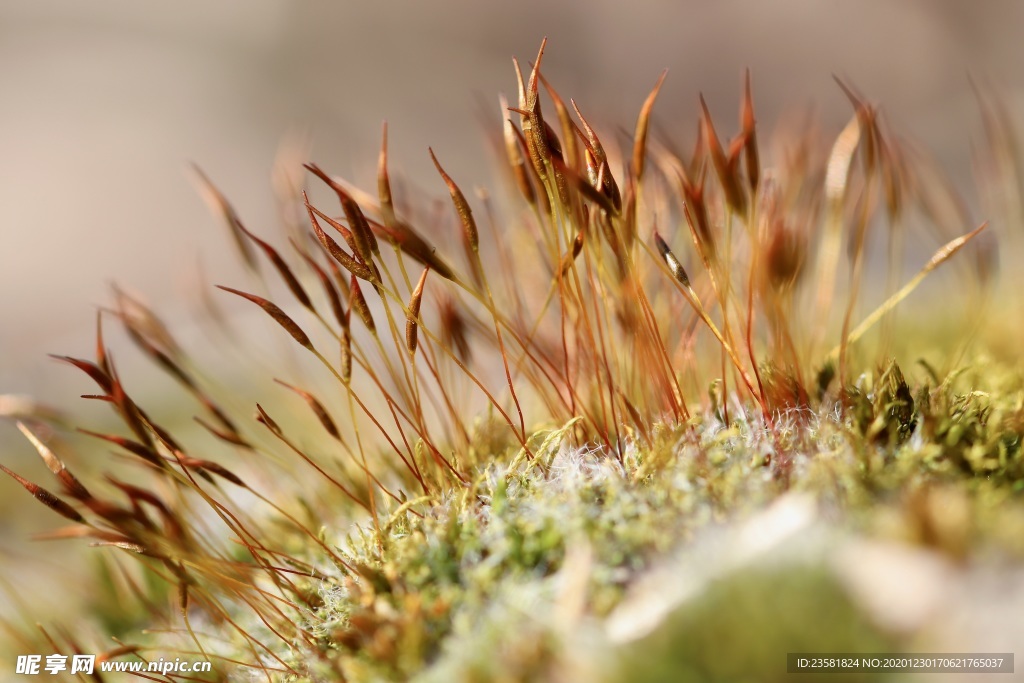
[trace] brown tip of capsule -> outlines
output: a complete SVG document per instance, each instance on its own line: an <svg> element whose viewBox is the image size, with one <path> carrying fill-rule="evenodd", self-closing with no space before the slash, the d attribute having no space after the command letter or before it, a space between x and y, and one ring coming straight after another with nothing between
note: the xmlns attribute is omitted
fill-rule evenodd
<svg viewBox="0 0 1024 683"><path fill-rule="evenodd" d="M385 120L382 124L382 141L378 164L378 191L381 213L385 225L392 227L397 221L395 213L388 169L388 127Z"/></svg>
<svg viewBox="0 0 1024 683"><path fill-rule="evenodd" d="M760 181L760 165L756 134L756 122L753 105L750 68L745 70L744 95L741 110L741 123L743 132L745 136L745 161L748 183L752 195L755 195Z"/></svg>
<svg viewBox="0 0 1024 683"><path fill-rule="evenodd" d="M443 296L438 303L438 310L440 321L441 341L447 347L453 349L461 362L468 364L471 357L471 351L467 334L467 322L456 306L454 299L450 296Z"/></svg>
<svg viewBox="0 0 1024 683"><path fill-rule="evenodd" d="M463 193L457 185L441 166L432 149L428 148L433 163L447 186L454 205L463 225L465 240L475 254L479 249L479 238L476 223L472 215L472 211Z"/></svg>
<svg viewBox="0 0 1024 683"><path fill-rule="evenodd" d="M407 347L411 355L415 353L418 343L418 338L419 314L421 306L425 282L429 271L429 267L425 268L411 296L407 316L406 337Z"/></svg>
<svg viewBox="0 0 1024 683"><path fill-rule="evenodd" d="M584 244L584 231L582 228L577 234L574 240L571 250L562 256L559 272L559 278L564 278L581 252Z"/></svg>
<svg viewBox="0 0 1024 683"><path fill-rule="evenodd" d="M774 288L780 290L788 289L797 281L803 271L806 253L806 240L799 234L792 229L785 226L780 220L776 220L771 230L771 234L768 239L766 258L766 273L769 284Z"/></svg>
<svg viewBox="0 0 1024 683"><path fill-rule="evenodd" d="M539 71L544 52L547 42L547 37L544 37L538 51L537 57L533 66L526 90L527 102L527 109L534 110L537 104Z"/></svg>
<svg viewBox="0 0 1024 683"><path fill-rule="evenodd" d="M225 286L216 285L217 288L246 299L258 305L276 322L289 333L295 341L308 350L314 350L312 342L303 330L281 309L275 304L264 298Z"/></svg>
<svg viewBox="0 0 1024 683"><path fill-rule="evenodd" d="M634 147L632 161L632 168L634 176L638 184L643 176L646 156L646 145L651 111L669 70L663 70L656 83L643 104L637 122L634 137Z"/></svg>
<svg viewBox="0 0 1024 683"><path fill-rule="evenodd" d="M520 142L521 134L509 118L505 118L503 126L504 139L507 159L518 189L523 198L531 205L536 205L537 199L529 176ZM503 115L508 111L508 104L504 97L500 97L500 105Z"/></svg>
<svg viewBox="0 0 1024 683"><path fill-rule="evenodd" d="M746 196L735 171L735 163L730 163L730 158L723 149L721 142L718 137L706 102L701 94L699 98L702 112L702 128L706 144L728 204L736 213L743 214L746 209Z"/></svg>
<svg viewBox="0 0 1024 683"><path fill-rule="evenodd" d="M667 244L656 230L653 234L656 247L660 255L665 262L674 278L686 288L690 288L690 283L684 268L671 251Z"/></svg>

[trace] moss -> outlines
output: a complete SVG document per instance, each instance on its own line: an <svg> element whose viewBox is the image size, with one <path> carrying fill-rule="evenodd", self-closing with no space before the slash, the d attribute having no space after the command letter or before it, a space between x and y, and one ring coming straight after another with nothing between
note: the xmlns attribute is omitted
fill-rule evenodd
<svg viewBox="0 0 1024 683"><path fill-rule="evenodd" d="M661 681L738 683L748 681L787 681L786 653L824 653L893 652L899 645L876 626L858 608L826 567L790 566L779 569L750 569L715 581L689 603L673 611L653 633L623 649L614 675L606 680L643 683ZM814 680L881 681L893 679L891 674L847 674L832 676L816 676Z"/></svg>
<svg viewBox="0 0 1024 683"><path fill-rule="evenodd" d="M949 302L908 323L892 312L946 261L974 247L973 285L988 280L984 226L942 242L918 272L859 319L868 228L879 224L899 244L905 211L934 211L897 139L856 95L852 120L829 147L809 135L762 168L749 81L744 91L739 136L723 146L706 105L700 111L701 143L692 157L646 147L651 113L662 79L640 110L630 163L619 165L577 109L578 124L540 73L543 46L516 102L517 125L501 112L511 184L506 214L481 235L467 196L433 157L452 204L447 229L461 231L461 255L425 226L442 222L395 203L383 143L376 198L310 165L305 167L337 197L344 219L313 206L304 191L281 197L283 207L302 207L310 231L290 232L287 254L255 235L205 175L199 182L251 267L265 257L273 269L251 268L261 295L220 287L258 307L275 335L292 340L304 356L270 363L276 385L294 405L271 403L249 377L227 390L200 371L153 312L118 289L115 308L99 318L94 359L62 358L89 377L123 424L119 433L86 432L132 459L142 472L136 485L113 480L83 489L59 455L31 435L61 494L8 471L35 498L74 524L55 535L88 539L134 559L103 567L103 597L137 606L92 613L98 635L135 635L110 657L176 652L217 662L219 676L301 681L773 680L782 676L786 651L919 649L937 641L920 622L897 623L855 590L859 580L831 556L867 541L970 575L982 564L1024 561L1024 376L1002 319L967 345L984 320L983 288L968 288L969 323L953 323ZM102 322L122 323L132 341L202 413L193 430L168 430L168 415L135 402L104 342ZM81 634L63 629L37 637L38 648L86 651ZM557 121L540 113L541 87L547 89ZM843 242L848 243L848 289L840 290ZM898 249L884 265L900 276L904 256Z"/></svg>
<svg viewBox="0 0 1024 683"><path fill-rule="evenodd" d="M896 652L908 638L887 633L851 598L826 561L828 543L814 547L811 562L799 554L781 561L769 558L737 571L725 570L695 596L667 614L651 634L626 646L612 647L603 635L576 638L551 624L571 581L583 582L585 629L598 632L638 581L713 528L733 525L759 512L787 490L810 494L843 535L892 538L959 560L980 548L1015 557L1020 543L1006 536L1005 517L1024 519L1024 500L1014 484L951 465L952 456L925 440L925 425L942 405L951 411L940 420L962 419L964 402L948 387L929 392L928 414L892 409L891 386L906 396L908 384L887 384L888 368L877 381L866 375L860 386L882 387L863 393L870 420L854 414L839 422L831 410L792 426L761 427L739 420L727 429L711 414L681 430L661 430L649 449L630 447L621 462L602 449L570 447L571 426L539 432L532 440L544 444L533 461L520 460L517 470L491 464L466 491L422 509L422 517L407 512L381 543L370 534L349 537L347 559L365 569L356 583L330 590L333 600L315 613L315 630L344 645L343 667L375 680L423 673L422 680L547 681L603 641L613 667L604 680L654 680L731 681L782 679L786 652ZM774 453L780 442L793 461L788 487L781 487L760 453ZM562 576L570 548L585 548L588 560L580 576ZM1014 438L1015 424L985 422L993 444ZM879 418L898 429L915 424L914 431L900 439L880 439ZM643 475L650 453L662 453L657 477ZM883 675L864 675L855 680L887 680ZM511 451L500 461L516 462Z"/></svg>

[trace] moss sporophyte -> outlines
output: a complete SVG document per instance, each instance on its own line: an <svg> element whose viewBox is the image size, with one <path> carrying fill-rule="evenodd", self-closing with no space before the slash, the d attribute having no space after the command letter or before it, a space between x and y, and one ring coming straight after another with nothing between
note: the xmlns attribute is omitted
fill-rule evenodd
<svg viewBox="0 0 1024 683"><path fill-rule="evenodd" d="M937 572L967 592L990 577L1022 571L1024 397L1018 351L1020 301L1001 291L991 269L1000 226L962 224L951 234L930 169L850 85L840 84L854 111L830 142L811 132L761 148L749 72L742 91L739 134L724 141L702 97L692 149L652 135L650 121L665 74L657 79L625 148L542 77L543 45L527 75L514 60L517 97L497 110L494 142L505 158L506 192L492 196L446 170L443 149L429 150L439 178L418 178L451 204L439 222L393 193L385 127L375 193L362 190L310 161L305 179L332 201L313 205L301 181L278 198L295 212L281 239L257 236L202 171L195 173L203 193L230 231L255 283L219 285L265 312L270 330L301 353L278 362L255 358L251 366L276 381L254 395L205 372L153 310L122 290L97 320L94 358L59 357L87 375L124 428L78 430L119 453L106 478L77 479L48 440L56 428L30 405L4 404L60 483L59 495L4 467L28 492L71 523L46 535L105 546L85 584L100 597L86 613L29 630L9 621L18 652L99 653L106 659L192 658L213 663L210 680L776 680L789 652L877 652L949 647L934 617L962 608L922 578ZM200 431L171 429L169 417L136 401L104 341L103 328L113 322L177 385ZM981 98L995 184L1019 188L1013 135L996 100ZM865 598L895 575L930 609ZM917 289L927 277L967 293L935 304ZM217 342L248 346L229 320L219 316ZM887 240L887 261L869 258L871 239ZM928 240L905 238L910 225L930 228ZM962 266L933 276L951 258Z"/></svg>

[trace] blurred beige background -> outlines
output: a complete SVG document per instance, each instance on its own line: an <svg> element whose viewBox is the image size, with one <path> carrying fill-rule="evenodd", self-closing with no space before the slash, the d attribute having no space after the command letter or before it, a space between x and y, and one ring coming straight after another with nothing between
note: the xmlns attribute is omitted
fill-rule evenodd
<svg viewBox="0 0 1024 683"><path fill-rule="evenodd" d="M1020 29L1024 24L1024 4L1010 0L979 3L945 0L830 2L790 0L771 2L598 1L585 3L325 2L251 0L139 3L132 0L8 0L0 8L0 391L21 392L66 404L73 398L62 384L71 373L45 358L45 352L87 353L94 306L107 302L110 281L128 284L171 318L186 314L185 296L200 258L217 281L239 280L231 246L218 222L210 217L185 172L187 161L199 162L230 197L252 229L267 233L275 221L268 174L281 135L297 127L313 134L313 158L333 171L363 181L371 178L382 118L390 120L394 167L434 180L425 148L432 144L456 178L476 180L489 167L478 122L481 101L497 116L496 93L513 91L512 55L529 62L544 34L551 40L544 70L565 96L573 96L606 130L632 126L634 114L662 68L671 70L656 111L659 125L685 139L693 129L697 93L702 90L727 131L734 126L741 70L753 68L760 127L769 132L780 114L814 102L828 124L839 125L850 112L831 75L846 76L881 104L897 129L921 139L955 174L968 168L971 137L981 130L967 75L994 79L1014 100L1024 83ZM426 187L442 195L438 182Z"/></svg>
<svg viewBox="0 0 1024 683"><path fill-rule="evenodd" d="M431 144L455 178L468 186L490 183L489 162L479 122L482 101L497 125L497 92L515 92L511 56L531 61L544 34L550 39L544 72L565 97L573 96L603 132L631 129L637 110L663 67L671 70L654 113L658 127L686 140L694 129L697 95L702 90L724 131L734 131L742 69L753 68L760 129L768 135L782 115L814 102L824 123L837 131L851 111L831 75L846 76L883 108L893 126L923 142L956 178L969 178L971 142L980 139L980 121L968 75L995 83L1021 116L1024 4L1016 0L910 0L697 2L594 0L586 2L367 2L259 0L179 0L173 4L119 0L5 0L0 6L0 393L23 393L94 415L102 406L82 407L74 396L93 387L76 372L46 359L47 352L90 356L95 306L109 302L109 284L115 280L141 294L177 328L187 316L199 255L215 283L244 283L228 236L202 203L186 173L187 162L198 162L231 199L250 228L259 234L271 233L276 220L269 175L278 144L289 129L309 131L314 159L331 171L365 183L373 178L381 119L390 121L392 168L425 179L422 188L444 198L426 152ZM20 512L33 502L6 476L0 482L0 564L21 566L26 595L53 594L46 576L59 576L71 558L67 545L24 545L27 534L54 528L60 521L43 510L36 520ZM0 420L0 460L34 479L51 481L13 425ZM32 567L48 551L50 567L37 575Z"/></svg>

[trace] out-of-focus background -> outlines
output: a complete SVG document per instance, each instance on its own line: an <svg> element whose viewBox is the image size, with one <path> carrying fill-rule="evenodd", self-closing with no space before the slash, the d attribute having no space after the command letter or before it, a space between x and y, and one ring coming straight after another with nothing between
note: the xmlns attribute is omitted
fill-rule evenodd
<svg viewBox="0 0 1024 683"><path fill-rule="evenodd" d="M499 124L498 93L515 94L511 56L531 62L543 35L550 38L544 72L564 97L573 97L601 131L630 130L640 105L663 68L671 70L654 112L658 128L687 140L695 127L698 92L703 92L725 135L734 132L743 68L753 69L760 132L767 137L784 117L813 104L825 129L837 131L850 115L849 104L831 78L840 74L883 108L892 127L919 140L956 179L969 178L972 142L978 142L981 126L970 78L995 86L1018 117L1024 82L1023 4L1015 0L970 3L960 0L752 1L601 0L579 3L526 0L504 3L235 0L141 3L130 0L8 0L0 5L0 394L26 394L72 409L89 383L45 357L47 352L90 356L95 307L110 302L110 282L128 285L171 322L189 317L200 260L213 283L244 283L230 239L199 197L186 171L190 161L202 166L257 235L271 233L277 220L269 174L280 142L288 133L310 135L312 158L330 171L364 183L372 182L382 119L389 120L392 167L440 198L446 195L426 155L431 144L454 177L466 186L491 183L480 112ZM12 424L0 421L0 460L41 481L46 473ZM14 483L3 478L0 498L28 497ZM0 505L5 518L24 507ZM52 528L53 517L35 529Z"/></svg>

